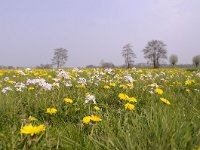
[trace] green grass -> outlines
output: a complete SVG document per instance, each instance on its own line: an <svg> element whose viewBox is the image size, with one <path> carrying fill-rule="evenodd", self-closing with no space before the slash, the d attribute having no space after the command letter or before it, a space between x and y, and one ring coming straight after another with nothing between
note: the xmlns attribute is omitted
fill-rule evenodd
<svg viewBox="0 0 200 150"><path fill-rule="evenodd" d="M0 82L0 90L8 86L14 90L4 93L0 92L0 149L74 149L82 150L105 149L123 150L126 149L132 150L136 149L140 150L148 149L153 150L157 149L161 150L176 149L180 150L197 149L200 147L200 77L198 76L199 70L188 71L187 69L158 69L128 70L129 73L135 81L133 82L134 88L132 89L128 88L124 89L119 87L122 83L126 85L129 83L124 78L126 70L120 69L113 70L113 74L106 73L105 70L97 69L99 70L83 70L83 72L69 70L65 70L70 73L72 85L71 87L66 87L64 82L69 80L64 78L59 81L60 87L55 87L50 91L46 91L41 87L37 85L31 85L36 89L29 91L28 86L20 92L16 90L15 85L5 81L5 77L9 77L11 81L26 83L27 79L32 79L40 77L45 79L49 83L54 84L52 78L48 78L49 74L54 78L58 75L57 71L49 70L43 70L23 71L28 75L22 76L16 71L1 71ZM25 125L30 123L29 116L33 116L37 118L32 124L45 124L46 130L34 136L26 135L20 133L20 129ZM135 105L136 110L126 110L124 106L126 102L118 98L118 93L123 93L135 97L138 101ZM85 125L81 120L88 115L96 115L101 117L102 121L95 124ZM99 111L94 110L94 103L85 104L85 93L88 92L96 96L97 106L102 109ZM163 95L157 95L149 85L156 82L164 92ZM78 81L80 77L86 78L88 84L80 89ZM45 112L48 107L53 107L58 110L56 114L50 115ZM162 97L168 99L172 105L165 105L160 99ZM109 85L110 81L117 85L108 89L103 89L104 85ZM71 104L63 102L66 97L72 98L74 102ZM190 85L185 85L185 80L194 80L195 82ZM40 74L34 76L37 71ZM88 81L92 78L95 78L90 82ZM186 92L187 88L190 92ZM88 72L92 73L89 76ZM97 73L102 72L106 74Z"/></svg>

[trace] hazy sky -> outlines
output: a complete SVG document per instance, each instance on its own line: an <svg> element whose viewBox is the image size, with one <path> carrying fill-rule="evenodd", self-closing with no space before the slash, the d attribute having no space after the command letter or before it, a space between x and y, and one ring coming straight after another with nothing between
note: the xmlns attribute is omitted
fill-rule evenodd
<svg viewBox="0 0 200 150"><path fill-rule="evenodd" d="M200 0L0 0L0 65L29 66L33 66L41 64L51 63L51 59L55 48L63 47L69 50L69 57L67 65L71 67L91 65L90 64L98 65L102 59L107 62L111 62L117 65L125 63L121 53L122 48L126 43L131 43L137 56L136 63L143 62L147 62L143 57L142 49L146 46L147 42L154 39L161 40L167 45L168 55L173 54L177 54L179 58L179 63L191 63L192 57L200 53Z"/></svg>

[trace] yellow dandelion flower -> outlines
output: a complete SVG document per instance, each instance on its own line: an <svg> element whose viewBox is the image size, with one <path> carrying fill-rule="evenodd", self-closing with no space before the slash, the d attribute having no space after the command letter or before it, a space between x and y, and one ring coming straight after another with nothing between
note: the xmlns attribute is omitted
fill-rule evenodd
<svg viewBox="0 0 200 150"><path fill-rule="evenodd" d="M190 89L186 89L186 92L189 93L190 91Z"/></svg>
<svg viewBox="0 0 200 150"><path fill-rule="evenodd" d="M122 84L118 87L122 88L126 88L128 87L124 84Z"/></svg>
<svg viewBox="0 0 200 150"><path fill-rule="evenodd" d="M164 94L163 93L163 90L158 88L155 89L155 93L156 93L160 95Z"/></svg>
<svg viewBox="0 0 200 150"><path fill-rule="evenodd" d="M161 101L166 104L169 105L172 103L168 102L170 101L164 98L160 98Z"/></svg>
<svg viewBox="0 0 200 150"><path fill-rule="evenodd" d="M13 84L15 82L11 80L6 81L11 84Z"/></svg>
<svg viewBox="0 0 200 150"><path fill-rule="evenodd" d="M125 106L125 109L131 110L135 110L135 106L133 104L127 103L123 106Z"/></svg>
<svg viewBox="0 0 200 150"><path fill-rule="evenodd" d="M110 89L110 86L106 85L105 84L104 89Z"/></svg>
<svg viewBox="0 0 200 150"><path fill-rule="evenodd" d="M128 100L130 102L137 102L137 99L133 97L129 97Z"/></svg>
<svg viewBox="0 0 200 150"><path fill-rule="evenodd" d="M94 108L97 112L98 111L101 109L97 106L94 106Z"/></svg>
<svg viewBox="0 0 200 150"><path fill-rule="evenodd" d="M57 109L53 108L47 108L47 109L46 113L51 114L51 115L57 113Z"/></svg>
<svg viewBox="0 0 200 150"><path fill-rule="evenodd" d="M67 103L73 103L73 100L70 98L66 98L63 100Z"/></svg>
<svg viewBox="0 0 200 150"><path fill-rule="evenodd" d="M34 87L30 87L29 86L28 91L34 90Z"/></svg>
<svg viewBox="0 0 200 150"><path fill-rule="evenodd" d="M91 119L91 116L85 116L82 120L83 123L85 124L89 124Z"/></svg>
<svg viewBox="0 0 200 150"><path fill-rule="evenodd" d="M34 72L34 76L38 76L39 74L37 71L35 74Z"/></svg>
<svg viewBox="0 0 200 150"><path fill-rule="evenodd" d="M32 116L29 116L29 120L32 121L37 121L38 119Z"/></svg>
<svg viewBox="0 0 200 150"><path fill-rule="evenodd" d="M90 95L90 93L88 91L86 94L85 92L85 96Z"/></svg>
<svg viewBox="0 0 200 150"><path fill-rule="evenodd" d="M103 120L98 116L91 115L91 121L95 122L99 122Z"/></svg>
<svg viewBox="0 0 200 150"><path fill-rule="evenodd" d="M185 83L185 85L192 85L190 84L195 83L195 81L193 80L186 80Z"/></svg>
<svg viewBox="0 0 200 150"><path fill-rule="evenodd" d="M44 124L40 124L42 125L36 126L35 133L36 134L40 133L40 132L45 130L46 128Z"/></svg>
<svg viewBox="0 0 200 150"><path fill-rule="evenodd" d="M126 94L120 93L118 96L119 98L123 100L127 100L129 98Z"/></svg>
<svg viewBox="0 0 200 150"><path fill-rule="evenodd" d="M110 86L115 87L117 85L114 83L110 83Z"/></svg>
<svg viewBox="0 0 200 150"><path fill-rule="evenodd" d="M38 126L34 126L31 124L24 126L20 129L20 133L23 134L30 134L32 136L39 133L43 131L45 131L45 125L43 124Z"/></svg>
<svg viewBox="0 0 200 150"><path fill-rule="evenodd" d="M85 124L89 124L90 122L94 123L102 121L102 119L98 116L92 115L90 116L85 116L82 120L83 123Z"/></svg>

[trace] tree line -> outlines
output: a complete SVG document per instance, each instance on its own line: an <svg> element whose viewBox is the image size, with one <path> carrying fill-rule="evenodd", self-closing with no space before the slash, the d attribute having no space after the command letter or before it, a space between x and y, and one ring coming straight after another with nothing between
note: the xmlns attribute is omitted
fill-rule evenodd
<svg viewBox="0 0 200 150"><path fill-rule="evenodd" d="M152 40L147 43L146 47L142 50L144 54L144 58L146 59L148 64L153 65L153 68L158 68L161 66L161 62L166 59L167 59L167 53L166 44L163 42L159 40ZM68 50L67 50L63 48L59 48L54 50L54 55L52 61L52 65L56 66L58 68L62 68L66 64L68 57ZM133 67L135 61L134 60L136 57L136 55L131 44L129 43L122 47L122 51L121 53L124 58L125 62L125 66L126 68L130 68ZM178 63L178 59L177 55L173 54L169 57L169 61L170 63L173 67ZM200 64L200 55L198 55L193 57L193 63L197 68ZM114 64L106 62L105 62L100 65L103 67L114 67ZM93 67L93 65L91 65L87 67Z"/></svg>
<svg viewBox="0 0 200 150"><path fill-rule="evenodd" d="M153 68L157 68L161 67L162 62L168 58L167 56L167 52L166 45L165 43L159 40L152 40L151 42L150 40L142 51L144 53L144 57L147 61L147 63L149 66L153 66ZM54 50L54 54L52 59L51 60L51 64L42 64L38 66L36 66L36 68L45 69L56 67L57 68L63 68L65 65L68 59L68 50L64 48L58 48ZM122 47L122 51L121 54L124 58L125 62L125 64L119 67L127 68L130 68L134 66L136 55L133 49L133 46L129 43ZM177 65L178 61L178 56L174 54L172 54L169 58L169 62L173 67ZM200 64L200 55L195 55L192 60L193 63L197 68ZM108 62L101 62L100 67L107 68L112 68L116 66L112 63ZM0 66L0 69L14 69L16 68L12 66ZM92 68L97 66L92 65L88 65L87 68ZM17 69L24 68L22 67L16 67Z"/></svg>

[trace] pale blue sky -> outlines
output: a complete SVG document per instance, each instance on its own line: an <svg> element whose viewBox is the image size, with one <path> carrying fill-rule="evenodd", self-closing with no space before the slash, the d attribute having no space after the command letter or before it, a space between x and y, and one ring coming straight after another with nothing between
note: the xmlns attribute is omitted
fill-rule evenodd
<svg viewBox="0 0 200 150"><path fill-rule="evenodd" d="M63 47L69 50L69 59L67 63L67 67L85 66L91 64L98 65L102 59L109 62L119 65L124 63L124 59L121 55L121 49L126 43L131 43L137 56L136 63L143 62L147 62L143 57L142 49L146 46L147 42L154 39L161 40L167 45L168 55L173 54L177 54L179 58L179 63L191 63L192 57L200 53L200 0L0 0L0 65L29 66L33 66L41 64L51 63L51 59L55 48Z"/></svg>

